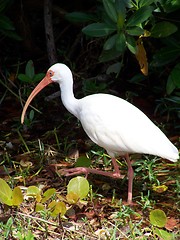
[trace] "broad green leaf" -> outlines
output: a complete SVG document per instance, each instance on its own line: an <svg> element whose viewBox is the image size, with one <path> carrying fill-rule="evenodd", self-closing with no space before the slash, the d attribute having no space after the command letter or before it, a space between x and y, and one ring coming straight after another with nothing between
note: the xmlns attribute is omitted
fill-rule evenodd
<svg viewBox="0 0 180 240"><path fill-rule="evenodd" d="M99 59L100 62L106 62L112 60L113 60L121 55L121 53L117 51L117 50L114 46L112 49L108 50L104 50L102 51L100 56Z"/></svg>
<svg viewBox="0 0 180 240"><path fill-rule="evenodd" d="M115 45L118 52L123 53L125 51L126 47L126 40L125 36L123 32L120 32L117 37L116 40L116 41Z"/></svg>
<svg viewBox="0 0 180 240"><path fill-rule="evenodd" d="M130 36L126 36L126 44L129 50L134 54L135 54L137 49L136 46L136 42L134 38L135 37Z"/></svg>
<svg viewBox="0 0 180 240"><path fill-rule="evenodd" d="M112 21L116 23L117 21L117 13L115 8L115 4L110 0L103 0L103 4L106 12L109 17Z"/></svg>
<svg viewBox="0 0 180 240"><path fill-rule="evenodd" d="M180 55L180 48L178 48L173 46L169 46L167 47L161 48L157 53L153 55L153 62L152 60L151 64L153 67L158 67L163 66L176 60Z"/></svg>
<svg viewBox="0 0 180 240"><path fill-rule="evenodd" d="M8 184L2 179L0 177L0 201L5 204L11 206L12 206L12 191Z"/></svg>
<svg viewBox="0 0 180 240"><path fill-rule="evenodd" d="M93 37L102 37L107 36L112 33L116 30L116 26L109 25L105 23L94 23L92 24L91 24L82 29L82 32L87 35Z"/></svg>
<svg viewBox="0 0 180 240"><path fill-rule="evenodd" d="M162 1L161 6L162 7L164 12L168 13L175 12L175 11L180 9L180 5L179 0L170 0L168 1Z"/></svg>
<svg viewBox="0 0 180 240"><path fill-rule="evenodd" d="M72 192L77 194L80 199L82 199L86 197L89 191L89 182L84 177L78 176L74 178L72 178L69 182L69 183L67 187L67 192L68 194Z"/></svg>
<svg viewBox="0 0 180 240"><path fill-rule="evenodd" d="M53 201L49 203L48 208L49 209L52 211L53 211L55 207L57 202L54 200Z"/></svg>
<svg viewBox="0 0 180 240"><path fill-rule="evenodd" d="M54 217L55 217L60 214L61 217L64 216L65 212L66 214L66 206L64 202L56 202L56 204L53 211L52 210L51 216Z"/></svg>
<svg viewBox="0 0 180 240"><path fill-rule="evenodd" d="M166 37L172 34L178 30L177 26L176 25L166 21L162 21L164 22L160 22L156 24L155 24L151 30L151 37L157 38Z"/></svg>
<svg viewBox="0 0 180 240"><path fill-rule="evenodd" d="M34 186L29 186L27 189L27 195L31 196L35 196L40 193L40 189L38 187Z"/></svg>
<svg viewBox="0 0 180 240"><path fill-rule="evenodd" d="M43 204L45 202L50 198L56 193L56 189L55 188L51 188L47 190L46 190L43 195L43 197L41 201Z"/></svg>
<svg viewBox="0 0 180 240"><path fill-rule="evenodd" d="M78 202L79 198L79 197L76 193L72 192L69 192L66 196L66 198L68 202L68 203L72 204L76 204Z"/></svg>
<svg viewBox="0 0 180 240"><path fill-rule="evenodd" d="M15 30L15 28L14 28L13 24L9 18L4 15L0 15L0 27L1 29L10 30Z"/></svg>
<svg viewBox="0 0 180 240"><path fill-rule="evenodd" d="M35 74L33 61L31 60L29 60L26 65L25 70L25 74L32 80L33 79Z"/></svg>
<svg viewBox="0 0 180 240"><path fill-rule="evenodd" d="M139 36L143 34L144 34L144 29L143 29L139 27L138 27L134 26L136 27L127 28L126 31L129 35L135 36Z"/></svg>
<svg viewBox="0 0 180 240"><path fill-rule="evenodd" d="M65 16L65 18L69 21L74 22L78 22L82 23L93 20L96 21L96 19L95 15L82 12L73 12L71 13L67 13Z"/></svg>
<svg viewBox="0 0 180 240"><path fill-rule="evenodd" d="M174 89L179 88L180 88L180 63L178 63L173 69L170 74L168 78L166 86L166 90L167 94L171 94L172 93Z"/></svg>
<svg viewBox="0 0 180 240"><path fill-rule="evenodd" d="M44 78L45 76L45 74L43 73L37 73L39 74L35 74L33 78L33 82L38 82Z"/></svg>
<svg viewBox="0 0 180 240"><path fill-rule="evenodd" d="M147 0L149 1L145 0L139 0L138 3L138 5L140 8L144 6L148 6L152 4L154 1L155 0Z"/></svg>
<svg viewBox="0 0 180 240"><path fill-rule="evenodd" d="M152 210L150 213L150 216L149 216L151 224L154 226L160 227L160 228L164 227L167 221L167 218L165 213L163 213L165 212L159 209L154 209L156 210Z"/></svg>
<svg viewBox="0 0 180 240"><path fill-rule="evenodd" d="M172 74L170 74L167 81L166 86L166 91L169 96L176 88L176 86L173 80L170 75Z"/></svg>
<svg viewBox="0 0 180 240"><path fill-rule="evenodd" d="M21 189L19 187L15 187L12 192L12 204L15 206L19 206L23 201L23 195Z"/></svg>
<svg viewBox="0 0 180 240"><path fill-rule="evenodd" d="M8 37L17 41L21 41L22 39L15 31L11 30L4 30L0 28L0 31L3 35Z"/></svg>
<svg viewBox="0 0 180 240"><path fill-rule="evenodd" d="M27 76L28 75L22 74L18 74L18 79L23 82L30 83L32 82L32 79Z"/></svg>
<svg viewBox="0 0 180 240"><path fill-rule="evenodd" d="M131 16L127 22L127 24L125 25L130 26L137 26L139 24L145 22L143 21L149 20L147 19L151 16L152 12L155 9L151 6L145 6L139 9Z"/></svg>
<svg viewBox="0 0 180 240"><path fill-rule="evenodd" d="M104 44L103 48L104 50L108 50L112 49L115 45L116 39L117 38L117 34L114 34L114 35L108 38Z"/></svg>
<svg viewBox="0 0 180 240"><path fill-rule="evenodd" d="M123 28L126 16L126 2L122 0L118 1L115 1L115 5L117 13L118 13L117 20L117 26L119 30L122 30Z"/></svg>
<svg viewBox="0 0 180 240"><path fill-rule="evenodd" d="M35 186L29 186L27 190L27 196L31 196L37 199L35 200L38 202L42 201L41 200L41 195L40 194L41 192L39 188Z"/></svg>
<svg viewBox="0 0 180 240"><path fill-rule="evenodd" d="M171 75L172 78L175 84L179 89L180 87L180 63L178 63L173 69L170 75Z"/></svg>
<svg viewBox="0 0 180 240"><path fill-rule="evenodd" d="M89 167L91 164L91 160L85 156L82 156L78 158L75 164L75 167Z"/></svg>
<svg viewBox="0 0 180 240"><path fill-rule="evenodd" d="M44 205L43 204L38 202L39 203L36 203L35 211L37 212L42 211L45 209Z"/></svg>
<svg viewBox="0 0 180 240"><path fill-rule="evenodd" d="M108 67L106 71L106 74L109 74L114 73L118 75L120 72L122 65L122 63L121 62L117 62L113 64Z"/></svg>
<svg viewBox="0 0 180 240"><path fill-rule="evenodd" d="M5 0L1 0L0 3L0 12L1 12L9 5L9 1Z"/></svg>
<svg viewBox="0 0 180 240"><path fill-rule="evenodd" d="M166 231L162 229L156 228L155 228L154 232L160 239L165 240L174 240L173 234Z"/></svg>

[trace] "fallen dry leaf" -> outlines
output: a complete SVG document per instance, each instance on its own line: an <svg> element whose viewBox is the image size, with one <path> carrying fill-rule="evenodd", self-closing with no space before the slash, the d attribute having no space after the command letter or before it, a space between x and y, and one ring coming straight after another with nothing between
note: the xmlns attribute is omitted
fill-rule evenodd
<svg viewBox="0 0 180 240"><path fill-rule="evenodd" d="M168 218L166 223L165 228L170 231L171 231L175 228L179 226L180 228L180 224L177 219L176 219L172 217L171 217L169 218Z"/></svg>

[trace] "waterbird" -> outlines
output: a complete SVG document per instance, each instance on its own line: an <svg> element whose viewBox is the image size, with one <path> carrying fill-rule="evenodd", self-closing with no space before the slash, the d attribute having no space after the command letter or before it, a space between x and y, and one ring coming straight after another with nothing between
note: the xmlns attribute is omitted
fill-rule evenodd
<svg viewBox="0 0 180 240"><path fill-rule="evenodd" d="M162 131L140 110L136 106L121 98L109 94L99 93L86 96L80 99L75 98L73 91L73 76L71 71L65 64L57 63L49 68L45 76L39 84L34 89L25 103L21 117L21 123L23 124L26 111L30 103L33 99L43 88L52 83L58 83L60 88L62 103L69 112L79 119L85 132L94 143L105 149L111 158L114 169L114 171L110 172L94 169L93 168L79 167L68 169L64 169L66 177L67 176L82 174L88 175L89 173L98 174L115 178L122 178L116 158L118 156L124 157L127 163L128 171L128 195L127 200L128 204L132 204L132 193L134 172L130 160L129 154L134 153L138 153L154 155L175 162L179 159L178 149L174 146Z"/></svg>

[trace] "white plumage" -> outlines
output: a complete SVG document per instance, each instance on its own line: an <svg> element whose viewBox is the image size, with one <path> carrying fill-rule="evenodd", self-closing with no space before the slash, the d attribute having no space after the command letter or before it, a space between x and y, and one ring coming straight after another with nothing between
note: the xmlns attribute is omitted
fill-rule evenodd
<svg viewBox="0 0 180 240"><path fill-rule="evenodd" d="M115 168L115 176L112 172L113 177L119 177L119 172L117 164L114 159L117 155L125 156L128 166L128 175L129 179L128 194L128 202L131 203L132 199L132 184L133 172L128 155L130 153L140 153L156 155L174 162L176 162L179 157L177 148L173 145L159 128L141 111L129 102L115 96L107 94L96 94L85 97L81 99L75 99L73 92L73 78L70 69L64 64L57 63L48 69L46 76L39 84L31 94L27 101L22 114L22 123L24 120L24 115L27 108L34 96L44 87L50 83L55 82L59 83L62 101L67 110L77 117L80 121L85 131L91 140L105 149L112 158L113 164ZM67 175L77 174L81 172L86 173L93 172L102 174L101 171L82 168L67 170ZM103 174L109 176L111 175L108 173Z"/></svg>

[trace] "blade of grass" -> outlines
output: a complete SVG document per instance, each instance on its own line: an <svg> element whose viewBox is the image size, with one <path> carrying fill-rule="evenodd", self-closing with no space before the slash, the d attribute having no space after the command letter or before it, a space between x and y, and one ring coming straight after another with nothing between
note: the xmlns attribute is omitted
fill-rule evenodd
<svg viewBox="0 0 180 240"><path fill-rule="evenodd" d="M17 134L18 132L19 137L26 149L29 154L30 152L30 151L26 143L19 130L17 130Z"/></svg>
<svg viewBox="0 0 180 240"><path fill-rule="evenodd" d="M22 99L14 92L0 79L0 83L12 94L20 101L24 103L26 102L26 101ZM36 108L31 105L29 105L32 109L41 114L42 114L42 112Z"/></svg>

